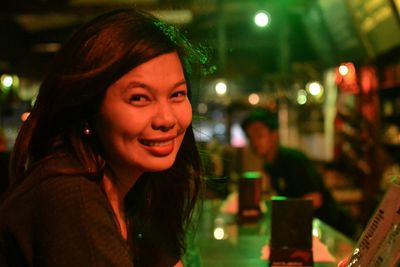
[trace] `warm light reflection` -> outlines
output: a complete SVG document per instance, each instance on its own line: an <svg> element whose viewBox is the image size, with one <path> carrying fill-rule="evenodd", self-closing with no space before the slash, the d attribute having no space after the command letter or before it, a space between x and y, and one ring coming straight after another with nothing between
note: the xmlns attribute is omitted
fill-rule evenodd
<svg viewBox="0 0 400 267"><path fill-rule="evenodd" d="M340 65L340 66L336 68L336 83L339 87L341 89L350 92L355 93L359 92L359 82L358 84L356 69L353 63L349 62L345 62Z"/></svg>
<svg viewBox="0 0 400 267"><path fill-rule="evenodd" d="M191 10L185 9L179 9L175 10L169 9L167 10L157 10L153 12L154 15L164 21L171 24L183 24L181 25L187 24L193 21L193 14Z"/></svg>
<svg viewBox="0 0 400 267"><path fill-rule="evenodd" d="M252 105L257 105L259 103L260 99L259 95L255 93L251 93L253 94L250 94L248 98L248 102Z"/></svg>
<svg viewBox="0 0 400 267"><path fill-rule="evenodd" d="M39 43L35 45L34 45L32 49L36 52L39 53L54 53L61 49L61 44L59 43Z"/></svg>
<svg viewBox="0 0 400 267"><path fill-rule="evenodd" d="M25 122L29 116L30 114L30 112L26 112L22 113L20 117L22 122Z"/></svg>
<svg viewBox="0 0 400 267"><path fill-rule="evenodd" d="M206 103L199 103L197 107L197 109L200 114L204 114L207 113L208 109L208 107Z"/></svg>
<svg viewBox="0 0 400 267"><path fill-rule="evenodd" d="M214 230L213 234L215 239L218 240L222 240L224 238L225 234L224 229L221 227L216 227Z"/></svg>

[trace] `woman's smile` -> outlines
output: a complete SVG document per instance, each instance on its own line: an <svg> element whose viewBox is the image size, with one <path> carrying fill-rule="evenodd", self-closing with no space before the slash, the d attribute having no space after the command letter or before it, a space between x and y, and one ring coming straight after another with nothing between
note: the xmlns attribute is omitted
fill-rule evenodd
<svg viewBox="0 0 400 267"><path fill-rule="evenodd" d="M146 141L143 143L145 148L148 152L154 156L158 157L162 157L167 156L173 152L175 144L174 139L173 140L163 141L162 142L156 141Z"/></svg>
<svg viewBox="0 0 400 267"><path fill-rule="evenodd" d="M173 140L165 141L150 141L142 140L140 141L143 145L148 146L164 146L170 144L172 144Z"/></svg>
<svg viewBox="0 0 400 267"><path fill-rule="evenodd" d="M105 159L115 170L124 173L132 172L161 171L170 168L174 162L186 130L191 123L192 115L191 105L187 96L187 86L182 67L177 53L173 52L158 56L133 69L127 73L109 87L100 110L100 114L96 129L104 147Z"/></svg>

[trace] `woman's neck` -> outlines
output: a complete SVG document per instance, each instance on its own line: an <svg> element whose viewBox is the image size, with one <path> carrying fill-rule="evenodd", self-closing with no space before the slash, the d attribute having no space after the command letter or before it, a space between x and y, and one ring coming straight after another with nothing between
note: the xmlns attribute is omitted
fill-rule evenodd
<svg viewBox="0 0 400 267"><path fill-rule="evenodd" d="M138 178L139 177L132 177L128 178L125 176L119 176L110 168L108 168L105 173L102 181L102 185L106 194L108 200L114 212L115 218L118 225L121 234L124 239L127 240L127 230L125 213L124 204L124 199L126 195L129 191L134 185Z"/></svg>

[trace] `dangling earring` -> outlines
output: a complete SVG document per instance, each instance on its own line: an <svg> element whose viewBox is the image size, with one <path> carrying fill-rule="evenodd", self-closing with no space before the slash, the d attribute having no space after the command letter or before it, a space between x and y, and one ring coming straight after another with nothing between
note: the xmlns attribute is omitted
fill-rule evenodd
<svg viewBox="0 0 400 267"><path fill-rule="evenodd" d="M83 134L86 136L90 136L91 134L92 133L90 128L89 127L88 123L85 123L85 125L83 129Z"/></svg>

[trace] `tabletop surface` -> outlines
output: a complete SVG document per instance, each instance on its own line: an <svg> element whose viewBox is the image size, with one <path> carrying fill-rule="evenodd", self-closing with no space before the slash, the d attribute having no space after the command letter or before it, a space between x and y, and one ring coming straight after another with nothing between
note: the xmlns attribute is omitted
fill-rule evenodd
<svg viewBox="0 0 400 267"><path fill-rule="evenodd" d="M209 199L204 201L201 214L196 229L196 237L189 246L186 258L186 267L255 267L268 266L268 261L265 255L266 251L265 246L268 245L270 236L270 226L268 209L260 219L252 223L238 224L236 214L221 211L224 200L218 199ZM314 266L320 267L331 266L337 266L338 261L350 255L355 243L334 229L317 219L313 219L313 244ZM323 254L329 254L330 260ZM318 242L317 249L315 246Z"/></svg>

